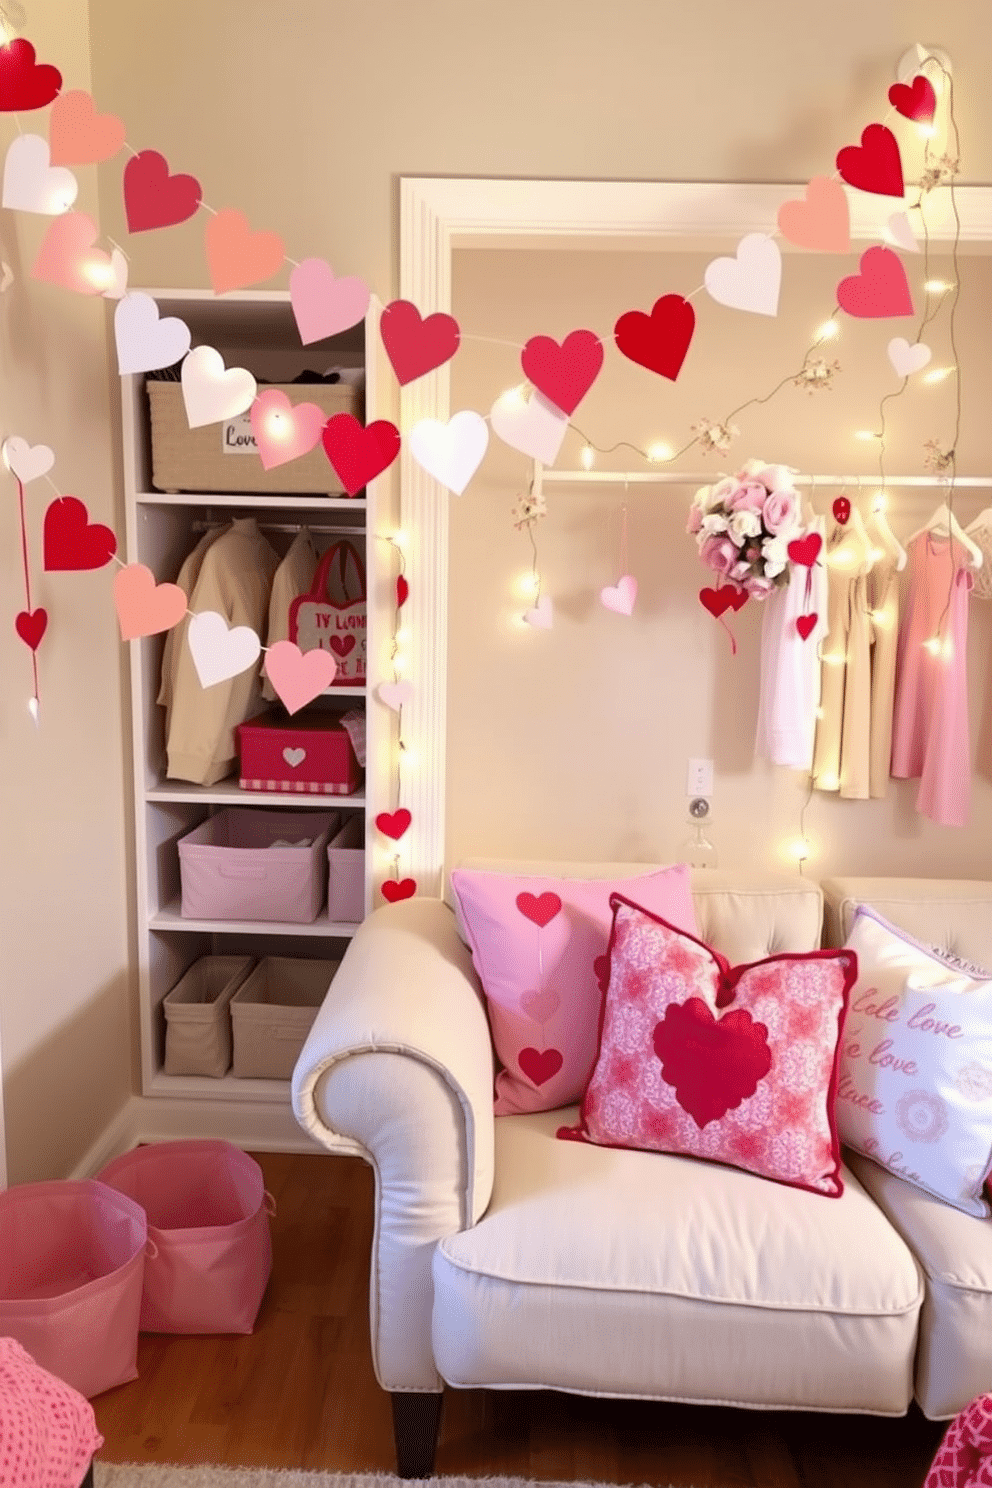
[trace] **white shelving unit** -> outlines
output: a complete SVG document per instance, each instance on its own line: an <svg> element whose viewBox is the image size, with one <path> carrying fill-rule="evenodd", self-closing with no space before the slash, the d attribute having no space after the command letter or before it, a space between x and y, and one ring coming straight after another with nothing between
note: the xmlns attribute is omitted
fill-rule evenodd
<svg viewBox="0 0 992 1488"><path fill-rule="evenodd" d="M357 925L330 921L325 913L311 924L183 919L180 910L178 839L219 809L233 805L265 809L362 813L366 824L366 914L371 903L369 823L374 815L369 785L350 796L295 795L242 790L234 777L206 787L166 778L164 711L157 703L165 636L158 635L130 643L138 970L142 1095L186 1101L201 1111L205 1101L223 1101L246 1107L246 1129L264 1129L266 1109L274 1114L273 1129L284 1130L289 1083L277 1080L167 1076L163 1071L165 1034L163 999L197 957L206 954L296 955L338 961ZM277 550L284 553L299 525L308 524L319 548L338 535L350 535L364 553L369 591L369 665L374 655L372 514L375 484L362 496L163 492L153 489L148 403L144 373L121 377L127 561L145 563L160 581L172 581L206 523L254 516ZM177 315L190 326L193 346L208 344L220 351L227 366L245 365L261 380L289 382L305 368L320 372L333 365L366 368L365 409L370 420L374 393L367 355L367 324L323 342L301 347L287 292L254 291L217 297L209 291L150 290L163 315ZM328 689L329 696L354 701L366 697L365 687L343 686ZM367 717L370 761L375 747L375 719ZM300 385L298 402L306 401L307 384ZM328 464L329 486L337 480Z"/></svg>

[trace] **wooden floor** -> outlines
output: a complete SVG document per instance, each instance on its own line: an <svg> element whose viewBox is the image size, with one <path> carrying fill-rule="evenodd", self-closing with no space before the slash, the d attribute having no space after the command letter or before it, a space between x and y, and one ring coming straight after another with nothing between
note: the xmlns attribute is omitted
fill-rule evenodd
<svg viewBox="0 0 992 1488"><path fill-rule="evenodd" d="M98 1455L107 1461L204 1462L365 1472L394 1470L390 1404L374 1380L369 1347L368 1284L373 1192L372 1171L359 1159L256 1153L279 1209L273 1223L274 1270L253 1336L233 1338L143 1335L139 1341L138 1379L93 1401L105 1445ZM898 1419L617 1402L543 1392L447 1391L436 1474L514 1474L533 1479L689 1485L699 1488L919 1488L945 1428L916 1411Z"/></svg>

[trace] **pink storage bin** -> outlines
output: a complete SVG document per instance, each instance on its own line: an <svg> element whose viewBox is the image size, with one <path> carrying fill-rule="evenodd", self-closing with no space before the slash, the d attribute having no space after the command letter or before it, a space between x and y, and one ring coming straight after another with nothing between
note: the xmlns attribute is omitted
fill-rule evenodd
<svg viewBox="0 0 992 1488"><path fill-rule="evenodd" d="M148 1234L145 1213L133 1199L93 1179L25 1184L0 1192L0 1334L17 1340L38 1365L89 1398L137 1377L137 1347Z"/></svg>
<svg viewBox="0 0 992 1488"><path fill-rule="evenodd" d="M252 1333L272 1268L270 1221L275 1202L266 1191L259 1165L244 1151L224 1141L191 1139L139 1147L109 1162L98 1178L142 1207L157 1253L146 1261L139 1327L144 1332L199 1334Z"/></svg>
<svg viewBox="0 0 992 1488"><path fill-rule="evenodd" d="M364 849L365 829L363 817L359 814L350 816L328 845L328 918L333 921L358 923L365 916L365 853Z"/></svg>
<svg viewBox="0 0 992 1488"><path fill-rule="evenodd" d="M186 918L310 923L318 917L326 901L326 841L339 824L337 812L293 812L231 808L220 811L178 841L182 895L181 914ZM274 846L276 842L298 843L305 839L304 846Z"/></svg>

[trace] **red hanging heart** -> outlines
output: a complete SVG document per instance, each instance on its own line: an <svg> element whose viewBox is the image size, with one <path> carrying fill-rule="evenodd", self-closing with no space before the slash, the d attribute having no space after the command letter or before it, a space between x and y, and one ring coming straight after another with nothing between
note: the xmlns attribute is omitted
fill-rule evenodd
<svg viewBox="0 0 992 1488"><path fill-rule="evenodd" d="M822 546L822 538L820 534L814 532L808 534L801 538L792 540L788 545L787 550L788 557L795 563L805 567L812 567L818 556Z"/></svg>
<svg viewBox="0 0 992 1488"><path fill-rule="evenodd" d="M322 432L322 442L326 455L349 496L354 496L371 480L383 472L396 458L400 449L400 435L395 425L386 420L378 420L365 427L352 414L340 413L332 416L326 423Z"/></svg>
<svg viewBox="0 0 992 1488"><path fill-rule="evenodd" d="M569 333L561 345L549 336L534 336L525 344L521 356L521 363L525 376L553 405L567 415L571 415L594 382L602 367L605 352L600 338L590 330L580 329Z"/></svg>
<svg viewBox="0 0 992 1488"><path fill-rule="evenodd" d="M901 260L892 248L875 246L866 250L861 256L859 273L843 278L837 288L837 300L841 308L856 318L882 318L908 316L914 314L912 297L905 269Z"/></svg>
<svg viewBox="0 0 992 1488"><path fill-rule="evenodd" d="M405 577L401 573L396 580L396 599L397 607L400 608L405 604L409 595L409 586Z"/></svg>
<svg viewBox="0 0 992 1488"><path fill-rule="evenodd" d="M817 624L818 616L817 612L801 615L796 618L796 627L797 631L803 640L807 640Z"/></svg>
<svg viewBox="0 0 992 1488"><path fill-rule="evenodd" d="M30 611L20 611L15 618L15 630L22 641L35 653L47 629L48 618L47 611L40 607Z"/></svg>
<svg viewBox="0 0 992 1488"><path fill-rule="evenodd" d="M772 1057L767 1038L767 1028L744 1010L733 1010L717 1020L709 1006L699 997L691 997L685 1004L670 1004L663 1019L654 1027L653 1048L662 1065L662 1078L674 1088L676 1098L700 1129L738 1106L753 1094L772 1066Z"/></svg>
<svg viewBox="0 0 992 1488"><path fill-rule="evenodd" d="M832 513L836 521L841 525L846 525L850 517L851 511L851 501L845 496L840 496L835 499L832 505Z"/></svg>
<svg viewBox="0 0 992 1488"><path fill-rule="evenodd" d="M884 124L874 123L867 126L862 133L860 146L845 146L836 155L836 166L843 180L849 184L870 193L900 197L904 195L904 182L900 151L895 135Z"/></svg>
<svg viewBox="0 0 992 1488"><path fill-rule="evenodd" d="M542 1051L532 1047L524 1047L518 1055L518 1065L525 1076L535 1085L541 1086L559 1072L563 1065L563 1055L557 1050L552 1048Z"/></svg>
<svg viewBox="0 0 992 1488"><path fill-rule="evenodd" d="M656 301L649 315L637 310L626 312L616 322L614 333L617 347L627 358L673 381L677 379L693 335L695 324L695 312L690 302L677 294L664 295Z"/></svg>
<svg viewBox="0 0 992 1488"><path fill-rule="evenodd" d="M562 899L553 891L546 891L537 896L529 892L522 892L517 895L515 902L519 911L540 928L546 926L562 910Z"/></svg>
<svg viewBox="0 0 992 1488"><path fill-rule="evenodd" d="M417 886L416 882L412 877L399 880L388 879L383 882L381 886L382 897L390 903L395 903L413 896L416 892Z"/></svg>
<svg viewBox="0 0 992 1488"><path fill-rule="evenodd" d="M410 301L398 299L385 306L380 321L380 335L397 378L402 386L443 365L454 356L460 344L460 333L457 321L449 314L435 313L422 319L418 308Z"/></svg>
<svg viewBox="0 0 992 1488"><path fill-rule="evenodd" d="M48 64L37 64L34 45L24 38L16 38L0 47L0 112L27 111L44 107L55 99L62 87L62 75L56 67Z"/></svg>
<svg viewBox="0 0 992 1488"><path fill-rule="evenodd" d="M729 608L737 612L746 604L749 596L745 590L734 584L727 584L717 588L704 588L699 591L699 600L714 618L722 616Z"/></svg>
<svg viewBox="0 0 992 1488"><path fill-rule="evenodd" d="M199 208L202 198L200 183L191 174L171 174L166 160L159 152L149 149L140 152L129 160L123 172L123 191L128 230L132 233L178 224L192 217Z"/></svg>
<svg viewBox="0 0 992 1488"><path fill-rule="evenodd" d="M86 504L74 496L66 496L53 501L46 510L43 531L44 567L46 571L79 571L99 568L107 564L117 551L117 540L113 531L107 526L90 522Z"/></svg>
<svg viewBox="0 0 992 1488"><path fill-rule="evenodd" d="M394 813L382 812L375 817L375 823L378 829L385 835L395 840L399 840L409 828L412 819L410 811L405 808L399 808Z"/></svg>
<svg viewBox="0 0 992 1488"><path fill-rule="evenodd" d="M910 84L896 83L891 86L888 92L889 101L900 115L916 122L926 123L932 121L936 110L936 96L932 84L923 74L917 74Z"/></svg>

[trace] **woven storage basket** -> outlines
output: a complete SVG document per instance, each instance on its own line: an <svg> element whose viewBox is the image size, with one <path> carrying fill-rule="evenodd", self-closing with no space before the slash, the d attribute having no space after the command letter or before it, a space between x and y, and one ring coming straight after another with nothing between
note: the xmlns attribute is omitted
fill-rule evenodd
<svg viewBox="0 0 992 1488"><path fill-rule="evenodd" d="M243 1078L271 1078L289 1080L339 964L334 961L275 956L262 958L255 969L234 994L230 1003L233 1029L233 1076Z"/></svg>
<svg viewBox="0 0 992 1488"><path fill-rule="evenodd" d="M316 493L341 495L344 490L320 443L307 454L266 471L251 439L251 427L248 412L234 419L190 429L179 381L150 379L146 381L150 410L153 489L171 492ZM286 394L291 404L314 403L329 416L347 412L361 419L363 399L361 390L346 382L326 384L264 384L265 392L273 387Z"/></svg>

